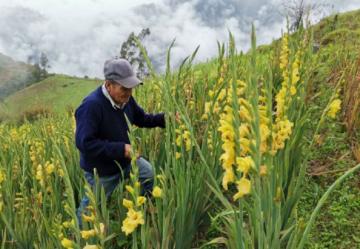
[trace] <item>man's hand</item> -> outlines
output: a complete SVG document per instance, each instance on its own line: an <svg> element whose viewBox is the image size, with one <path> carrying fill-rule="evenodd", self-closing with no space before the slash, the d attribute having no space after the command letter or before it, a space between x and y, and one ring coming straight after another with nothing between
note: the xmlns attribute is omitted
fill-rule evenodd
<svg viewBox="0 0 360 249"><path fill-rule="evenodd" d="M131 159L131 145L129 144L125 144L125 150L124 154L125 158Z"/></svg>

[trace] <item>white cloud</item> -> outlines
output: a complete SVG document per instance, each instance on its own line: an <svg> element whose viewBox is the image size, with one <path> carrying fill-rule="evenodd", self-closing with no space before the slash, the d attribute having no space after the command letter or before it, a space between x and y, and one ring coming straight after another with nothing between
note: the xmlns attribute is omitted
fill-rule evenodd
<svg viewBox="0 0 360 249"><path fill-rule="evenodd" d="M103 63L106 59L119 53L121 44L131 32L139 33L142 28L150 28L151 34L145 42L149 54L156 64L161 67L164 63L166 50L175 37L176 42L172 52L172 61L175 66L194 51L196 47L200 45L197 61L207 60L217 54L217 40L225 43L228 39L228 29L235 35L237 47L243 50L249 49L251 24L255 24L257 32L257 39L259 44L267 43L280 35L285 26L284 18L280 14L282 0L254 0L250 1L226 0L180 0L176 1L168 0L137 1L129 0L79 0L75 1L67 0L39 0L35 1L25 0L15 0L0 3L2 13L0 17L0 51L16 59L26 61L29 56L42 51L47 52L52 69L55 72L81 76L85 75L102 77L102 71ZM343 1L337 0L329 1L334 5L334 10L339 11L360 8L360 1L352 0Z"/></svg>

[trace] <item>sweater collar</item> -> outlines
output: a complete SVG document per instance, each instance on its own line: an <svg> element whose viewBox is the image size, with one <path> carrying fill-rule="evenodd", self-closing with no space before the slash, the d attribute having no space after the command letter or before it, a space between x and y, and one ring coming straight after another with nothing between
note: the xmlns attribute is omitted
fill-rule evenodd
<svg viewBox="0 0 360 249"><path fill-rule="evenodd" d="M120 106L121 105L116 104L108 92L105 86L105 83L104 83L101 88L102 88L102 92L105 97L109 100L112 106L115 110L119 109L123 109L126 103L124 103Z"/></svg>

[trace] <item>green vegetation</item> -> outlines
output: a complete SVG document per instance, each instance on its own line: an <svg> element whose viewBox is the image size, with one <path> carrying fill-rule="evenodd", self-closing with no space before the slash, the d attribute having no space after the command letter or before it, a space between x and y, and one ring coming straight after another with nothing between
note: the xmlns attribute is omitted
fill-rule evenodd
<svg viewBox="0 0 360 249"><path fill-rule="evenodd" d="M80 104L83 98L94 89L101 84L101 81L95 80L84 79L62 75L56 75L48 78L25 89L19 91L5 99L1 106L6 116L13 118L17 118L27 112L29 113L44 110L47 112L55 112L57 113L73 109Z"/></svg>

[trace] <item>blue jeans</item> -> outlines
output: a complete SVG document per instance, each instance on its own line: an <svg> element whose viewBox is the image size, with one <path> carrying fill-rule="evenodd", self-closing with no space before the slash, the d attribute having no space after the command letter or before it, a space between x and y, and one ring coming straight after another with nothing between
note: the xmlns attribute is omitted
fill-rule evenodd
<svg viewBox="0 0 360 249"><path fill-rule="evenodd" d="M139 180L141 184L141 195L146 195L151 193L153 187L154 181L154 174L152 165L146 160L142 157L139 157L136 161L139 171ZM109 199L112 193L120 182L122 178L121 173L109 176L105 176L99 177L99 183L104 189L107 199ZM89 198L85 195L81 201L77 210L77 217L80 227L82 227L82 221L81 216L86 207L89 205ZM84 175L86 180L92 188L95 192L95 178L93 174L88 172L84 171ZM125 179L129 177L131 165L129 165L123 172Z"/></svg>

